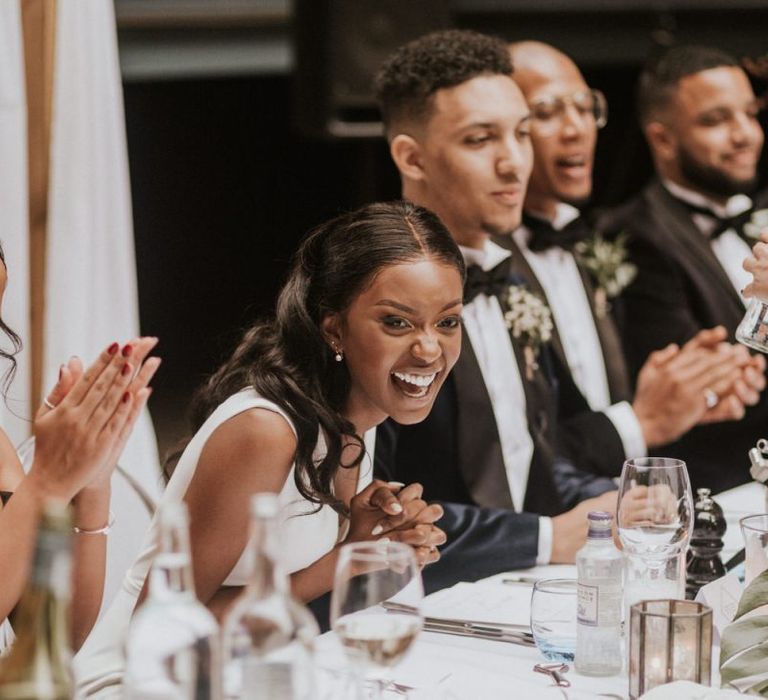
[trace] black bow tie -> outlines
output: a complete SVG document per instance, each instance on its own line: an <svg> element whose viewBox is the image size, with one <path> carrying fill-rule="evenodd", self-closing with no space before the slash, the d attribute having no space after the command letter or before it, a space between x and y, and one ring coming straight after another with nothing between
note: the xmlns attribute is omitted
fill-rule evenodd
<svg viewBox="0 0 768 700"><path fill-rule="evenodd" d="M470 303L479 293L484 293L489 296L494 296L498 297L505 292L510 283L510 258L508 257L489 271L484 270L478 265L470 265L467 270L467 276L464 288L464 303Z"/></svg>
<svg viewBox="0 0 768 700"><path fill-rule="evenodd" d="M739 236L744 237L743 227L745 223L749 222L754 211L753 206L741 213L731 217L720 217L709 208L688 203L682 200L679 200L688 210L692 214L699 214L707 217L716 222L714 227L709 235L710 239L715 239L727 230L735 230Z"/></svg>
<svg viewBox="0 0 768 700"><path fill-rule="evenodd" d="M591 232L588 226L581 216L578 217L559 230L554 229L550 222L524 213L522 221L531 233L531 237L528 246L532 252L542 252L554 247L559 247L567 251L572 252L577 243L589 238Z"/></svg>

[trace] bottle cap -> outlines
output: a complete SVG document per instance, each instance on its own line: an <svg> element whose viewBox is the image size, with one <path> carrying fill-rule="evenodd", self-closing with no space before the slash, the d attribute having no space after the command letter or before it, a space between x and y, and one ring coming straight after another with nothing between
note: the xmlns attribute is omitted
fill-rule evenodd
<svg viewBox="0 0 768 700"><path fill-rule="evenodd" d="M587 537L590 539L607 539L612 537L611 526L613 517L610 513L603 511L590 511L588 514L588 533Z"/></svg>
<svg viewBox="0 0 768 700"><path fill-rule="evenodd" d="M599 523L603 522L608 523L612 522L613 516L609 513L605 511L590 511L588 514L588 519L592 524L592 522Z"/></svg>
<svg viewBox="0 0 768 700"><path fill-rule="evenodd" d="M279 503L278 494L265 492L254 494L251 499L251 513L253 517L264 518L272 518L276 516L279 510Z"/></svg>

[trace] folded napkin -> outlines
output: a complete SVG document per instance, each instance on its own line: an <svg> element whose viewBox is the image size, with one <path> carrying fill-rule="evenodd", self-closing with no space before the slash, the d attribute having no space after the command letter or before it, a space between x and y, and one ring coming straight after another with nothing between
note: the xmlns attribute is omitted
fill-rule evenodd
<svg viewBox="0 0 768 700"><path fill-rule="evenodd" d="M422 603L422 611L424 615L432 617L464 620L485 623L530 625L530 604L532 587L507 585L494 582L481 583L460 583L427 596Z"/></svg>

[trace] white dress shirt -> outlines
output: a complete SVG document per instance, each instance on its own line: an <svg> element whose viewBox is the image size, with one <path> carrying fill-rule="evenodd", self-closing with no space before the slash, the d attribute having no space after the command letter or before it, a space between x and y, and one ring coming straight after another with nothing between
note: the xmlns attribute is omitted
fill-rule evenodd
<svg viewBox="0 0 768 700"><path fill-rule="evenodd" d="M751 247L733 230L727 230L710 243L713 252L746 308L748 301L740 293L752 280L751 274L743 269L742 264L745 258L751 255ZM662 182L673 196L694 206L711 210L714 216L725 218L736 216L748 210L752 205L751 199L746 195L738 194L729 198L724 206L718 204L704 195L667 180ZM694 213L692 217L694 224L708 238L717 225L717 220L704 214Z"/></svg>
<svg viewBox="0 0 768 700"><path fill-rule="evenodd" d="M465 306L462 315L464 328L477 359L491 402L500 442L503 460L512 502L516 511L522 511L534 445L528 429L525 394L517 362L498 298L481 293ZM460 247L467 265L477 265L488 271L510 256L510 252L488 240L482 250ZM551 557L552 529L550 518L539 517L539 543L537 564L548 563Z"/></svg>
<svg viewBox="0 0 768 700"><path fill-rule="evenodd" d="M539 252L532 252L528 247L531 233L524 225L516 230L513 236L545 292L572 377L593 411L602 411L611 420L619 435L627 458L647 455L647 448L640 425L629 402L611 403L608 381L603 353L587 294L573 254L558 247ZM559 231L580 215L576 208L561 202L557 207L553 227Z"/></svg>

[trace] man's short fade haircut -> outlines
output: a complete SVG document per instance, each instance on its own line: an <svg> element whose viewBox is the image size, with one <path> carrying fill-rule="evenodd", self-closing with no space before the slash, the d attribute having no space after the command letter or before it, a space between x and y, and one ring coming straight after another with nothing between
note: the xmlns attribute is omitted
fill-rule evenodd
<svg viewBox="0 0 768 700"><path fill-rule="evenodd" d="M644 125L656 118L659 112L667 106L674 95L681 80L686 77L703 71L721 67L739 67L739 63L733 56L716 48L694 45L680 45L669 49L648 63L640 75L637 91L637 106L639 122Z"/></svg>
<svg viewBox="0 0 768 700"><path fill-rule="evenodd" d="M425 120L429 115L432 105L432 96L440 89L454 87L481 75L503 74L511 77L512 65L506 43L498 38L467 30L444 30L427 34L400 47L384 62L375 79L375 90L388 136L393 126L405 122L417 122Z"/></svg>

